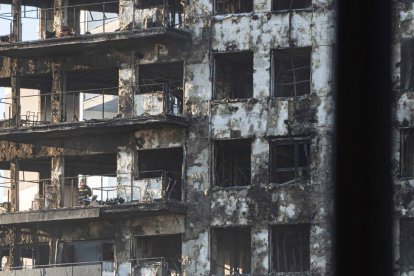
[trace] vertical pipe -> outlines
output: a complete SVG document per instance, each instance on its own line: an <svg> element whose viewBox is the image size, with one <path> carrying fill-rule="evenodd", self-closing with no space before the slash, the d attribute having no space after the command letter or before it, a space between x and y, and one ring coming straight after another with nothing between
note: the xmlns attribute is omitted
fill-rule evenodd
<svg viewBox="0 0 414 276"><path fill-rule="evenodd" d="M105 26L106 22L105 17L105 1L103 4L103 33L105 33Z"/></svg>
<svg viewBox="0 0 414 276"><path fill-rule="evenodd" d="M103 201L103 176L101 176L101 201Z"/></svg>
<svg viewBox="0 0 414 276"><path fill-rule="evenodd" d="M102 89L102 119L106 118L105 117L105 107L104 107L105 105L104 96L105 98L104 89Z"/></svg>
<svg viewBox="0 0 414 276"><path fill-rule="evenodd" d="M73 183L74 185L73 181L74 182L72 177L71 182L71 207L73 207Z"/></svg>

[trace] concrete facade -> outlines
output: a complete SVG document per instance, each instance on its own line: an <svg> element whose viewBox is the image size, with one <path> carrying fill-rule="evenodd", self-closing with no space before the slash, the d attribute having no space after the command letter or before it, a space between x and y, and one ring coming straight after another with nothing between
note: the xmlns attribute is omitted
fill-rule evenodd
<svg viewBox="0 0 414 276"><path fill-rule="evenodd" d="M41 244L49 247L47 265L64 264L70 248L72 262L109 262L103 256L82 258L77 248L96 246L102 256L106 246L80 242L95 241L112 244L113 275L239 275L235 272L251 275L332 275L333 179L332 175L333 101L333 52L335 32L335 14L332 0L317 0L298 9L275 10L279 1L255 0L246 11L237 12L238 1L191 0L187 1L163 1L148 8L144 1L120 0L114 5L106 4L119 14L119 31L86 35L58 36L66 24L76 30L76 10L71 17L71 1L56 0L49 3L54 9L53 25L44 24L56 37L37 41L14 42L18 29L11 37L11 42L0 44L3 67L0 72L0 85L12 87L12 119L2 122L0 152L1 168L11 170L11 211L0 215L0 244L8 263L2 267L21 266L22 249ZM309 51L305 92L301 94L278 96L279 51L297 49ZM74 179L76 193L79 175L111 175L117 178L116 187L104 186L97 193L114 189L124 202L113 203L93 201L88 206L68 205L67 200L77 200L75 195L67 196ZM13 175L14 170L36 170L47 183L40 195L44 200L44 208L23 212L14 206L18 181ZM236 59L239 53L251 53L251 67L241 72L253 79L250 87L243 77L225 85L236 86L240 81L247 96L218 98L218 85L225 82L219 72L219 57L230 54L245 67L247 59ZM77 121L79 94L96 89L96 94L117 96L118 108L115 118L99 117ZM19 111L20 87L38 89L44 98L41 108L50 115L30 126L21 125ZM232 146L247 148L233 154L249 154L245 159L233 158L231 168L248 171L229 173L224 162L222 167L217 159ZM283 146L291 147L293 152L285 158L295 160L292 167L277 166ZM280 182L278 176L289 170L296 176ZM153 257L168 265L166 274L162 264L147 261ZM158 256L155 250L163 246L168 256ZM236 2L229 12L221 2ZM105 275L98 266L93 268L97 275ZM233 184L224 185L220 174ZM293 84L296 93L300 83L294 80ZM12 1L16 11L21 2ZM306 159L306 165L299 165L301 157ZM173 263L167 259L179 255Z"/></svg>

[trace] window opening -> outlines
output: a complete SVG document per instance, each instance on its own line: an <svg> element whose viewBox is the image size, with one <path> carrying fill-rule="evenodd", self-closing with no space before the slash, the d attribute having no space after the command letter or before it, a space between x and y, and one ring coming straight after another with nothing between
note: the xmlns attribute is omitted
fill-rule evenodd
<svg viewBox="0 0 414 276"><path fill-rule="evenodd" d="M273 139L270 144L271 158L270 170L271 182L274 183L284 183L301 178L305 178L308 177L310 155L310 144L308 139L304 138L301 139L298 138L294 139Z"/></svg>
<svg viewBox="0 0 414 276"><path fill-rule="evenodd" d="M274 82L274 97L292 97L305 95L310 93L310 82L311 74L310 70L311 60L311 48L307 47L308 48L298 48L275 50L273 56L273 62L274 74L273 78Z"/></svg>
<svg viewBox="0 0 414 276"><path fill-rule="evenodd" d="M214 151L215 157L214 176L216 185L221 187L242 186L246 186L250 185L251 177L251 139L243 139L241 140L234 140L216 141Z"/></svg>
<svg viewBox="0 0 414 276"><path fill-rule="evenodd" d="M253 97L253 52L241 52L239 53L230 53L216 54L214 58L215 65L214 90L215 98L219 100L224 99L241 99Z"/></svg>

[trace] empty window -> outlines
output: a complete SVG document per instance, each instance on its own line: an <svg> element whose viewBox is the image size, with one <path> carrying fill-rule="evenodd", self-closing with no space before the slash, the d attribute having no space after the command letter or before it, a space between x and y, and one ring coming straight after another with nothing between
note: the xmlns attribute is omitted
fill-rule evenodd
<svg viewBox="0 0 414 276"><path fill-rule="evenodd" d="M310 229L309 225L281 225L272 227L272 257L273 271L278 272L301 272L310 270L310 250L309 243Z"/></svg>
<svg viewBox="0 0 414 276"><path fill-rule="evenodd" d="M213 230L212 259L213 271L214 275L220 276L235 275L250 273L251 261L251 234L249 228L219 228Z"/></svg>
<svg viewBox="0 0 414 276"><path fill-rule="evenodd" d="M401 154L400 159L401 173L401 177L413 177L414 175L414 130L410 129L406 129L408 130L403 130L401 133Z"/></svg>
<svg viewBox="0 0 414 276"><path fill-rule="evenodd" d="M281 138L277 139L273 139L270 144L271 158L270 171L271 183L285 183L300 178L308 177L309 163L309 159L310 146L308 138L298 138L290 139Z"/></svg>
<svg viewBox="0 0 414 276"><path fill-rule="evenodd" d="M159 261L161 257L164 260L168 263L168 267L171 273L170 275L178 275L181 270L181 266L180 262L182 253L181 252L181 248L182 244L181 235L165 235L161 236L147 236L137 237L136 249L135 252L136 258L142 261L141 267L146 267L145 263L148 259L147 266L154 266L154 261Z"/></svg>
<svg viewBox="0 0 414 276"><path fill-rule="evenodd" d="M310 93L310 82L311 48L308 47L304 48L297 48L277 50L273 51L273 66L274 94L275 97L288 97L301 96Z"/></svg>
<svg viewBox="0 0 414 276"><path fill-rule="evenodd" d="M251 139L243 139L241 140L236 140L216 141L214 150L215 158L215 171L214 169L215 182L217 186L225 187L236 186L246 186L250 184L251 176Z"/></svg>
<svg viewBox="0 0 414 276"><path fill-rule="evenodd" d="M183 150L180 146L179 148L158 149L146 150L138 150L138 166L137 170L139 179L149 179L153 178L164 177L163 189L165 192L165 199L170 199L181 200L181 180L182 172L183 154Z"/></svg>
<svg viewBox="0 0 414 276"><path fill-rule="evenodd" d="M214 93L216 99L236 99L249 98L253 96L253 52L241 52L239 53L234 53L216 54L214 59L215 63Z"/></svg>
<svg viewBox="0 0 414 276"><path fill-rule="evenodd" d="M414 266L414 220L410 219L404 219L400 221L400 262L401 266Z"/></svg>
<svg viewBox="0 0 414 276"><path fill-rule="evenodd" d="M311 7L312 3L312 1L310 0L273 0L272 5L272 10L274 11L285 10L304 9Z"/></svg>
<svg viewBox="0 0 414 276"><path fill-rule="evenodd" d="M402 40L401 43L401 89L406 90L412 90L414 87L414 76L413 72L414 56L414 40L412 39L408 39L406 40Z"/></svg>
<svg viewBox="0 0 414 276"><path fill-rule="evenodd" d="M253 0L215 0L215 13L218 14L228 14L243 13L252 12L253 10Z"/></svg>
<svg viewBox="0 0 414 276"><path fill-rule="evenodd" d="M62 247L61 263L72 263L91 262L110 261L114 261L114 245L112 241L79 241L75 242L65 243L61 245Z"/></svg>
<svg viewBox="0 0 414 276"><path fill-rule="evenodd" d="M39 245L20 245L15 248L15 252L17 252L17 258L15 258L13 266L18 267L29 268L33 268L37 266L48 265L49 263L49 244L41 244Z"/></svg>

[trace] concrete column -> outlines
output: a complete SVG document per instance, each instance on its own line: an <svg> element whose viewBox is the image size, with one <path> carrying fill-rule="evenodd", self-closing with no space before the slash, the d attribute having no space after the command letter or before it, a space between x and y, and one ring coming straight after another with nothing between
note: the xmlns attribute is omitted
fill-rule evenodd
<svg viewBox="0 0 414 276"><path fill-rule="evenodd" d="M115 246L115 253L116 271L116 275L119 276L126 275L130 275L131 271L131 267L130 262L132 254L131 250L132 246L132 239L130 227L130 224L128 220L118 220L120 221L115 221L114 225L115 241L114 240Z"/></svg>
<svg viewBox="0 0 414 276"><path fill-rule="evenodd" d="M51 109L52 107L51 122L54 123L60 123L62 120L62 100L63 98L62 93L64 90L64 74L62 70L62 64L60 63L53 63L51 64L52 70L52 84Z"/></svg>
<svg viewBox="0 0 414 276"><path fill-rule="evenodd" d="M12 59L11 66L11 94L12 98L11 105L11 125L14 126L19 126L20 122L21 113L20 98L20 94L21 82L19 74L19 63L18 59Z"/></svg>
<svg viewBox="0 0 414 276"><path fill-rule="evenodd" d="M11 89L12 95L11 112L12 126L19 126L20 116L20 77L18 73L19 69L19 63L18 59L12 59L11 64ZM13 19L12 32L10 38L10 42L17 42L21 41L21 0L12 0L12 11Z"/></svg>
<svg viewBox="0 0 414 276"><path fill-rule="evenodd" d="M19 164L17 160L12 160L14 161L10 161L10 172L11 184L10 195L11 211L14 212L19 210Z"/></svg>
<svg viewBox="0 0 414 276"><path fill-rule="evenodd" d="M119 0L119 19L120 29L123 30L132 27L134 19L134 4L135 0Z"/></svg>
<svg viewBox="0 0 414 276"><path fill-rule="evenodd" d="M260 185L267 184L269 180L269 144L268 140L264 137L256 137L252 142L251 170L251 181L252 185Z"/></svg>
<svg viewBox="0 0 414 276"><path fill-rule="evenodd" d="M133 117L135 113L134 99L134 95L135 87L138 82L138 67L137 62L135 58L135 54L131 53L122 60L119 70L119 112L123 118Z"/></svg>
<svg viewBox="0 0 414 276"><path fill-rule="evenodd" d="M118 191L118 196L123 197L128 197L124 200L131 200L132 195L132 191L131 186L133 179L133 173L135 165L135 151L132 147L126 146L118 146L117 163L117 185L121 188Z"/></svg>
<svg viewBox="0 0 414 276"><path fill-rule="evenodd" d="M12 13L13 17L12 28L12 33L10 39L11 42L17 42L21 41L22 36L21 25L22 27L21 20L21 0L13 0L12 3Z"/></svg>
<svg viewBox="0 0 414 276"><path fill-rule="evenodd" d="M64 159L61 155L56 157L52 157L51 162L51 178L50 182L45 187L45 196L46 200L45 202L46 208L59 208L64 206Z"/></svg>
<svg viewBox="0 0 414 276"><path fill-rule="evenodd" d="M61 32L61 27L66 24L67 19L66 18L67 1L65 0L54 0L54 22L53 27L57 37L59 37L59 33Z"/></svg>
<svg viewBox="0 0 414 276"><path fill-rule="evenodd" d="M251 237L251 243L252 253L251 251L252 258L251 269L252 275L267 275L269 271L269 261L270 251L269 244L270 246L269 237L269 227L266 225L256 225L252 228Z"/></svg>

